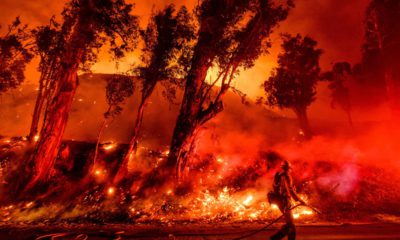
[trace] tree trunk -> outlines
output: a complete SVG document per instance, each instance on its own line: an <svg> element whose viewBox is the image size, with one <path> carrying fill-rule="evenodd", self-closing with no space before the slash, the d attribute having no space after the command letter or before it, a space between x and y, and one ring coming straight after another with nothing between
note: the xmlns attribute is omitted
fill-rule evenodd
<svg viewBox="0 0 400 240"><path fill-rule="evenodd" d="M49 177L54 165L65 129L75 92L78 85L77 76L77 67L69 70L65 71L64 75L60 81L61 86L49 107L48 118L41 131L40 138L37 147L33 156L33 161L35 165L35 171L34 176L27 189L36 185L37 183L46 181Z"/></svg>
<svg viewBox="0 0 400 240"><path fill-rule="evenodd" d="M34 165L34 174L30 182L27 186L25 190L29 190L41 183L45 182L49 178L54 165L66 126L74 97L78 84L77 72L82 60L83 53L86 49L90 41L86 36L92 29L90 16L89 18L86 12L92 8L92 0L82 0L81 13L72 33L67 46L65 55L63 56L56 76L60 76L55 80L56 86L54 96L50 103L46 114L46 118L41 131L39 140L32 158Z"/></svg>
<svg viewBox="0 0 400 240"><path fill-rule="evenodd" d="M308 118L306 108L298 108L293 111L296 113L299 122L299 126L306 140L311 139L312 135L312 133Z"/></svg>
<svg viewBox="0 0 400 240"><path fill-rule="evenodd" d="M201 46L196 46L195 54L193 58L192 66L187 79L182 103L178 117L174 130L167 162L167 167L172 168L178 166L179 160L184 152L188 152L189 140L193 135L194 132L199 125L198 118L198 114L201 109L201 102L202 94L201 87L206 77L209 66L208 62L211 57L205 56Z"/></svg>
<svg viewBox="0 0 400 240"><path fill-rule="evenodd" d="M44 73L42 73L42 75L39 81L39 89L35 104L30 130L28 137L28 140L31 141L34 139L38 132L38 128L42 110L43 108L44 101L45 99L43 95L43 87Z"/></svg>
<svg viewBox="0 0 400 240"><path fill-rule="evenodd" d="M98 155L98 151L100 140L104 131L107 121L107 119L104 119L100 129L98 133L95 149L93 160L93 165L97 164L96 163L97 157Z"/></svg>
<svg viewBox="0 0 400 240"><path fill-rule="evenodd" d="M138 139L143 120L145 108L154 89L156 85L157 84L153 84L147 88L144 89L142 95L141 102L140 102L136 116L133 134L127 151L124 157L124 159L114 179L114 183L117 183L121 181L127 175L129 171L128 167L133 158L136 154L138 146Z"/></svg>

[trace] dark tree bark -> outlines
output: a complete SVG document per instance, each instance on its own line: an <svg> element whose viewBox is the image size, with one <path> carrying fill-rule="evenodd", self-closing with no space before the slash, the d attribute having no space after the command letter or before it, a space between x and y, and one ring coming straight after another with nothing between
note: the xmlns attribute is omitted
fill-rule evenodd
<svg viewBox="0 0 400 240"><path fill-rule="evenodd" d="M199 39L199 42L204 41L204 44L198 45L197 44L193 58L191 70L188 75L184 93L183 100L173 134L169 155L167 162L167 167L172 168L177 166L178 160L182 155L188 149L191 137L193 135L194 131L199 124L198 114L201 110L202 94L202 83L206 77L212 56L205 54L203 48L208 49L207 45L211 43L203 39Z"/></svg>

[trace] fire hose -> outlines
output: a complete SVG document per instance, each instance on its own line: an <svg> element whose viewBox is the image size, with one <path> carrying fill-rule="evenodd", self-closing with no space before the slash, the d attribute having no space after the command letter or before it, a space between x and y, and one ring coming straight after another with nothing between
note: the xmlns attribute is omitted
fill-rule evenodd
<svg viewBox="0 0 400 240"><path fill-rule="evenodd" d="M239 240L247 238L256 234L260 232L265 230L284 217L284 213L277 218L275 219L274 220L263 227L254 231L253 231L249 233L236 238L231 239L233 240ZM311 206L300 203L290 208L289 211L294 209L300 206L305 206L309 208L319 214L321 214L321 212L317 209Z"/></svg>

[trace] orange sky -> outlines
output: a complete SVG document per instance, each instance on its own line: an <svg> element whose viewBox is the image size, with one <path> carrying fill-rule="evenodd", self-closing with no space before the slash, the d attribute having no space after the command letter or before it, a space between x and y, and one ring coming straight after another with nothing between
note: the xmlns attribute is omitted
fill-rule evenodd
<svg viewBox="0 0 400 240"><path fill-rule="evenodd" d="M279 37L279 33L283 32L307 34L314 38L319 42L319 46L325 50L321 60L321 64L323 68L328 68L332 62L345 60L353 62L357 62L360 57L360 45L362 41L363 33L363 16L368 0L297 0L295 9L290 12L289 17L275 32L272 37L273 45L270 56L265 56L258 60L254 68L247 71L241 74L236 82L236 86L251 97L255 97L261 94L260 85L268 76L271 69L275 64L277 55L280 49ZM64 0L39 0L35 1L15 0L1 0L0 6L3 11L0 17L0 24L4 27L16 16L21 16L22 21L32 26L36 26L39 24L46 23L51 16L59 14L63 8ZM178 6L185 3L188 8L192 8L198 0L169 0L159 1L153 0L141 1L137 0L134 13L140 16L142 24L146 21L151 11L152 7L160 8L172 2ZM103 72L110 73L115 72L115 64L109 61L106 57L102 57L99 62L93 68L93 72ZM36 68L37 61L34 61L28 68L26 77L29 82L36 82L38 75ZM134 53L129 55L121 66L122 69L139 62L137 58L138 53Z"/></svg>

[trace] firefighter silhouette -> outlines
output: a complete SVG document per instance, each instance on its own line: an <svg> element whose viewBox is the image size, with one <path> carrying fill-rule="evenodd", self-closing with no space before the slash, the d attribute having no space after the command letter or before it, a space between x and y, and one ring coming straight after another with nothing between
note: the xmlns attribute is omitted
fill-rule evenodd
<svg viewBox="0 0 400 240"><path fill-rule="evenodd" d="M291 171L291 166L290 161L284 160L281 165L282 170L276 173L274 177L273 189L268 195L268 199L271 204L277 205L279 209L282 213L284 215L285 223L270 239L273 240L278 240L282 239L287 235L289 240L296 240L296 230L292 213L291 208L291 201L292 199L305 205L305 203L297 194L294 187L292 182Z"/></svg>

